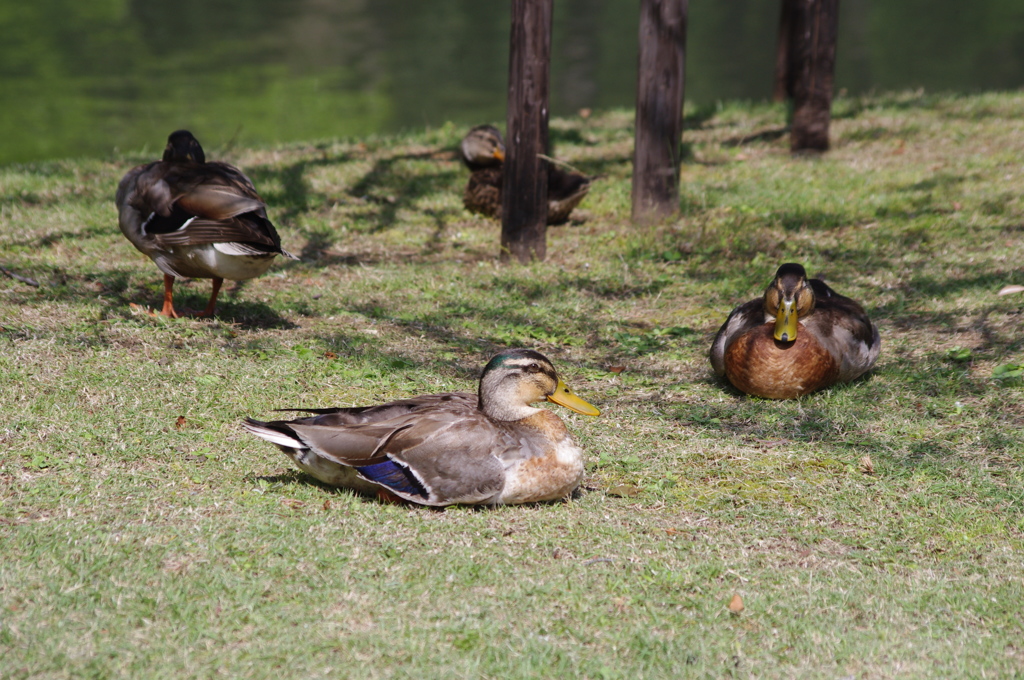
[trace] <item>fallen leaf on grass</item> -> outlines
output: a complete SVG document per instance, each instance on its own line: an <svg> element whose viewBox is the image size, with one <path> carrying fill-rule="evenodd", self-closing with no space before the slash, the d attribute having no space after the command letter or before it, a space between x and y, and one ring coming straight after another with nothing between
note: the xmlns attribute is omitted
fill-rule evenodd
<svg viewBox="0 0 1024 680"><path fill-rule="evenodd" d="M1024 292L1024 286L1018 285L1009 285L1002 288L998 293L998 295L1004 295L1016 293Z"/></svg>
<svg viewBox="0 0 1024 680"><path fill-rule="evenodd" d="M328 512L331 508L331 504L330 499L325 499L324 503L323 504L323 510Z"/></svg>
<svg viewBox="0 0 1024 680"><path fill-rule="evenodd" d="M297 499L282 499L281 504L292 509L299 509L305 506L305 502Z"/></svg>
<svg viewBox="0 0 1024 680"><path fill-rule="evenodd" d="M874 468L873 463L869 455L865 455L859 460L860 466L860 471L865 474L871 475L874 474Z"/></svg>
<svg viewBox="0 0 1024 680"><path fill-rule="evenodd" d="M735 615L739 615L744 609L744 605L741 597L738 593L734 594L728 604L728 608L731 614Z"/></svg>
<svg viewBox="0 0 1024 680"><path fill-rule="evenodd" d="M186 419L183 415L179 415L176 420L175 425L175 429L179 430L183 429L186 425Z"/></svg>
<svg viewBox="0 0 1024 680"><path fill-rule="evenodd" d="M624 366L609 366L608 369L611 373L616 374L618 374L624 371L626 367Z"/></svg>

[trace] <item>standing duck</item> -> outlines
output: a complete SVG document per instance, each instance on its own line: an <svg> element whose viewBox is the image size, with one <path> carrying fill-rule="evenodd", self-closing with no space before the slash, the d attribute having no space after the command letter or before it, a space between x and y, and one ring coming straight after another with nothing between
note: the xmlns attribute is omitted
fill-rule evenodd
<svg viewBox="0 0 1024 680"><path fill-rule="evenodd" d="M278 234L266 213L265 205L249 179L238 168L226 163L205 161L204 151L196 138L187 130L177 130L170 135L161 160L133 168L121 179L116 196L120 230L138 250L150 257L164 274L164 299L161 314L174 318L181 316L173 307L173 285L175 278L209 278L213 280L212 292L206 308L194 316L213 316L223 279L244 280L264 274L277 255L297 259L282 248Z"/></svg>
<svg viewBox="0 0 1024 680"><path fill-rule="evenodd" d="M501 218L501 197L503 178L502 168L505 155L505 148L500 131L492 125L481 125L471 129L460 145L462 159L471 172L463 197L464 205L469 211L493 218ZM548 206L547 225L565 224L573 210L589 192L592 179L579 173L566 171L548 162Z"/></svg>
<svg viewBox="0 0 1024 680"><path fill-rule="evenodd" d="M510 504L556 500L573 493L583 477L583 451L577 446L560 418L550 410L530 406L535 402L548 400L585 415L598 416L599 410L573 394L557 375L551 362L544 355L529 349L510 349L494 356L484 368L477 394L451 393L422 396L369 407L298 410L319 414L295 420L264 422L246 418L245 429L277 445L302 470L326 484L348 488L364 493L391 494L409 502L431 506L458 504Z"/></svg>
<svg viewBox="0 0 1024 680"><path fill-rule="evenodd" d="M877 327L871 323L862 306L853 300L838 294L819 279L808 279L804 267L798 264L788 263L781 266L762 297L748 302L734 309L715 337L710 353L710 359L716 376L725 377L738 389L748 394L767 398L786 399L796 398L836 383L852 381L870 369L877 360L880 349L880 337Z"/></svg>

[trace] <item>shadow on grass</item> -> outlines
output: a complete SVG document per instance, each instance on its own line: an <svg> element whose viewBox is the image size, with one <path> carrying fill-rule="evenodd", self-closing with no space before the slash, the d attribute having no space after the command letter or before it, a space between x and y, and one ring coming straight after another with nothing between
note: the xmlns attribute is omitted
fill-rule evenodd
<svg viewBox="0 0 1024 680"><path fill-rule="evenodd" d="M771 128L752 133L730 138L721 142L721 146L729 148L743 146L759 142L774 142L781 138L790 132L790 127L786 126L779 128Z"/></svg>
<svg viewBox="0 0 1024 680"><path fill-rule="evenodd" d="M351 495L364 500L369 500L373 498L362 495L352 490L323 483L310 475L299 470L294 469L282 474L268 475L260 475L253 472L242 477L244 482L256 484L263 483L272 485L291 486L295 485L314 486L341 495ZM274 446L270 445L269 452L283 463L291 465L291 461L286 459Z"/></svg>
<svg viewBox="0 0 1024 680"><path fill-rule="evenodd" d="M702 129L708 121L714 119L718 113L718 103L709 103L694 108L690 110L684 115L683 126L683 130L695 130Z"/></svg>
<svg viewBox="0 0 1024 680"><path fill-rule="evenodd" d="M136 314L132 307L153 310L162 307L162 282L156 281L150 286L133 285L133 274L125 271L110 271L77 275L70 275L60 270L51 270L48 276L43 276L39 288L26 289L8 297L13 304L28 304L43 299L79 304L98 303L102 306L101 317L129 319ZM216 319L236 324L245 329L292 328L297 327L282 317L272 308L261 302L237 299L247 282L238 282L225 288L218 299ZM176 280L174 303L178 310L190 309L197 310L204 308L209 298L211 284L207 279Z"/></svg>
<svg viewBox="0 0 1024 680"><path fill-rule="evenodd" d="M430 195L449 190L459 182L459 172L451 167L457 156L449 149L435 149L416 153L397 154L377 159L372 166L342 194L333 196L312 191L306 178L310 169L328 165L342 165L362 159L352 153L312 160L302 160L281 169L265 167L256 168L250 173L255 183L272 184L276 179L282 187L281 192L265 194L268 203L285 209L279 220L287 229L295 229L308 240L300 254L302 261L322 266L344 263L346 257L354 257L349 263L368 263L368 258L357 256L335 256L329 253L335 239L330 229L292 228L305 215L326 209L339 202L360 204L367 209L359 218L370 225L367 233L376 234L398 226L400 210L413 210L419 200ZM462 217L461 210L421 210L435 222L436 228L423 247L421 254L430 254L437 251L443 232L450 221ZM437 170L428 173L406 171L397 166L406 161L432 161L437 161ZM284 264L285 269L301 265L292 262Z"/></svg>
<svg viewBox="0 0 1024 680"><path fill-rule="evenodd" d="M943 102L943 98L936 95L930 95L921 90L914 92L900 92L866 95L858 97L848 97L838 98L834 103L831 115L832 119L837 120L853 119L858 117L868 110L891 109L898 111L919 110L930 110L940 108Z"/></svg>
<svg viewBox="0 0 1024 680"><path fill-rule="evenodd" d="M321 150L321 157L312 159L303 159L282 168L274 168L270 166L258 166L247 168L246 172L267 204L285 211L277 218L279 222L286 223L309 211L318 209L331 201L331 197L311 191L305 177L308 170L312 168L343 165L360 160L360 156L352 153L344 153L328 157L325 150ZM264 188L279 183L281 187L280 191Z"/></svg>
<svg viewBox="0 0 1024 680"><path fill-rule="evenodd" d="M429 507L403 502L384 501L373 495L363 494L353 490L326 484L303 472L296 470L284 474L274 475L260 475L252 474L244 476L243 481L254 485L263 484L272 486L266 493L272 493L275 485L286 489L290 486L305 486L318 488L334 496L345 496L354 498L363 503L380 505L395 504L404 505L410 507ZM440 511L444 508L429 508Z"/></svg>
<svg viewBox="0 0 1024 680"><path fill-rule="evenodd" d="M34 236L20 240L6 241L5 249L23 248L34 250L46 248L65 242L79 242L84 239L90 238L108 237L119 232L116 223L111 226L101 226L97 225L48 233L41 236Z"/></svg>
<svg viewBox="0 0 1024 680"><path fill-rule="evenodd" d="M526 279L513 275L497 275L490 285L490 294L479 301L464 298L444 303L437 309L407 313L396 318L394 311L384 300L353 305L349 310L373 319L384 320L444 344L453 343L462 349L474 349L485 346L503 347L517 341L536 342L553 346L570 346L576 344L600 345L600 335L608 326L607 321L582 312L572 317L561 315L540 318L531 312L531 304L548 302L569 296L580 296L610 300L637 299L657 294L673 282L667 278L659 278L639 285L609 278L572 274L561 275L554 285L547 281ZM461 338L467 330L481 340L467 342Z"/></svg>
<svg viewBox="0 0 1024 680"><path fill-rule="evenodd" d="M722 401L704 401L691 403L663 402L658 408L669 417L713 439L742 443L760 451L805 444L805 454L817 459L837 459L847 465L857 465L862 456L870 454L876 467L887 469L885 474L908 478L922 471L940 477L948 477L953 470L985 461L977 470L980 474L992 468L1017 469L1017 460L1005 454L1006 446L1018 446L1011 432L992 431L978 437L971 422L961 428L952 407L954 396L949 396L949 410L945 402L930 400L927 394L909 393L908 400L919 400L914 408L922 430L934 426L935 421L945 421L936 435L926 438L911 436L904 429L916 430L916 423L887 423L872 405L875 399L883 399L888 386L870 373L857 381L833 387L797 400L776 401L738 395L734 389L722 385L723 391L733 397ZM1008 489L993 480L978 480L991 497L1005 499ZM970 460L963 457L966 451L961 438L968 436L972 441L969 447ZM978 385L973 391L980 394L987 390Z"/></svg>
<svg viewBox="0 0 1024 680"><path fill-rule="evenodd" d="M439 170L425 174L421 172L409 173L398 170L395 166L405 161L416 160L455 161L453 154L446 150L433 150L428 152L400 154L379 159L348 191L348 195L376 206L374 213L369 216L372 226L369 233L377 233L396 226L398 211L404 208L409 209L423 196L446 190L461 181L459 170L444 168L438 163Z"/></svg>

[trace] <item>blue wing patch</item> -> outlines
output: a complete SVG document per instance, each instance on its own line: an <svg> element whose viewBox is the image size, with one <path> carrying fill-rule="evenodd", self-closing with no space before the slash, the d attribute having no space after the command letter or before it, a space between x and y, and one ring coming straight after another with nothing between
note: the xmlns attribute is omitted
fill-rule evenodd
<svg viewBox="0 0 1024 680"><path fill-rule="evenodd" d="M390 489L411 496L417 496L424 499L428 498L429 494L425 488L409 469L393 461L389 460L384 462L355 468L364 478Z"/></svg>

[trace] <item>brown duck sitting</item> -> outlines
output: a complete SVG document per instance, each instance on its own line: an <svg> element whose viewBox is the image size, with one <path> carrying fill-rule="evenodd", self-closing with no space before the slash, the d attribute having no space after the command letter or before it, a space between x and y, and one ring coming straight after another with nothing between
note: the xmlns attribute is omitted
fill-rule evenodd
<svg viewBox="0 0 1024 680"><path fill-rule="evenodd" d="M358 408L302 409L319 415L287 421L263 422L247 418L244 427L250 432L277 445L300 469L327 484L431 506L458 504L509 504L556 500L574 492L584 474L583 453L559 417L550 410L530 406L537 401L550 401L585 415L597 416L600 411L571 392L546 357L530 349L511 349L494 356L484 368L477 395L461 392L420 396L379 405Z"/></svg>
<svg viewBox="0 0 1024 680"><path fill-rule="evenodd" d="M151 258L164 274L164 300L161 314L175 318L181 315L173 307L173 284L175 278L209 278L213 280L212 293L206 308L195 316L213 316L223 279L246 280L260 275L268 269L277 255L298 259L282 249L279 236L266 214L265 205L247 176L230 164L206 161L202 147L190 132L180 129L169 136L162 160L132 168L121 181L116 196L120 229L136 248Z"/></svg>
<svg viewBox="0 0 1024 680"><path fill-rule="evenodd" d="M505 157L505 149L501 135L496 127L489 125L481 125L471 129L460 145L462 159L471 172L463 197L464 204L468 211L499 219L501 215L501 195L503 179L502 165ZM552 225L563 224L568 220L571 212L582 200L589 191L592 179L576 172L568 172L548 162L548 210L547 223Z"/></svg>
<svg viewBox="0 0 1024 680"><path fill-rule="evenodd" d="M795 398L836 383L852 381L870 369L879 356L880 338L878 330L870 321L860 304L836 293L820 279L807 279L805 269L799 264L788 263L781 266L762 298L752 300L736 308L718 332L711 348L710 359L716 375L726 377L738 389L748 394L767 398L786 399Z"/></svg>

